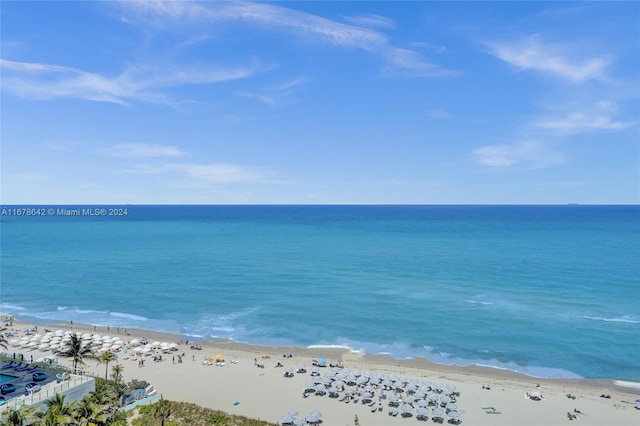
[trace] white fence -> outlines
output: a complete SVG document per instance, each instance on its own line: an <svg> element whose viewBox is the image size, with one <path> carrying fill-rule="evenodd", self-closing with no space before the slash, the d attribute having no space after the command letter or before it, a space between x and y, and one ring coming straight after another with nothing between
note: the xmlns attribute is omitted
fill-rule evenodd
<svg viewBox="0 0 640 426"><path fill-rule="evenodd" d="M80 399L95 389L95 379L87 376L80 376L72 375L70 379L59 383L53 381L43 386L39 392L32 393L28 395L24 395L7 400L5 404L0 407L0 415L9 408L13 408L17 409L25 405L29 407L35 406L39 409L48 400L52 398L57 394L61 394L65 395L65 402L71 402Z"/></svg>

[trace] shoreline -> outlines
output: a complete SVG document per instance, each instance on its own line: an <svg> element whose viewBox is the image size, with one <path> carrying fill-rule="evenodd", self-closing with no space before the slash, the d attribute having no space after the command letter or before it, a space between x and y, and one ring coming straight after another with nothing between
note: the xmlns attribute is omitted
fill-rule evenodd
<svg viewBox="0 0 640 426"><path fill-rule="evenodd" d="M513 380L531 380L572 384L582 384L586 386L614 388L620 391L626 391L640 396L640 382L624 378L591 378L579 377L563 378L540 377L504 368L485 365L469 364L465 365L436 363L424 357L417 356L410 359L399 359L387 354L376 354L362 353L347 346L335 345L312 345L307 347L291 345L273 345L238 342L228 338L212 339L186 334L182 334L139 328L123 328L118 331L119 327L107 326L96 326L84 323L70 323L60 322L26 321L20 317L7 313L0 313L0 317L12 316L14 323L18 323L28 329L31 324L40 327L53 327L66 331L79 330L101 334L111 334L115 336L121 336L125 342L129 339L147 337L150 341L157 340L173 342L183 344L183 337L188 337L187 341L192 343L210 347L226 348L230 350L254 353L283 353L304 356L323 356L328 359L338 359L349 354L356 358L362 358L368 363L376 365L391 366L395 365L401 368L413 368L440 371L444 373L461 373L480 377L508 379Z"/></svg>
<svg viewBox="0 0 640 426"><path fill-rule="evenodd" d="M356 414L362 426L390 426L403 424L407 419L386 415L390 409L385 400L382 412L372 411L368 405L340 402L335 398L312 396L303 398L302 391L313 376L301 373L292 378L283 378L285 368L295 368L303 363L310 368L317 359L325 358L328 364L338 363L351 371L359 370L378 375L405 377L411 379L456 386L459 392L458 411L464 423L478 425L552 425L566 423L568 415L575 409L583 413L579 419L584 426L608 424L631 425L640 421L640 413L634 402L640 394L640 387L621 387L613 379L538 379L517 372L477 366L464 367L435 364L425 359L399 360L386 355L361 354L344 347L307 347L252 345L226 339L181 343L176 354L163 355L162 362L154 362L151 356L135 355L133 350L117 353L117 363L123 366L123 380L142 379L147 381L166 399L191 402L201 406L276 423L289 411L296 410L302 417L316 410L324 414L324 425L352 425ZM38 327L37 333L44 334L45 328L53 332L58 330L116 336L127 342L145 337L150 341L181 342L181 335L134 328L121 330L84 324L26 322L15 316L12 329L21 335L25 328ZM104 378L106 365L87 360L86 368L90 373ZM9 346L7 351L40 357L51 353ZM533 389L543 389L544 399L535 403L524 396ZM219 364L210 361L222 353L226 362ZM59 356L60 365L71 366L71 360ZM502 414L496 415L482 410L493 406ZM325 375L333 370L328 367L319 370ZM611 395L610 400L599 396L605 392ZM191 348L191 343L199 345L201 350ZM284 368L276 368L276 363L282 363ZM147 361L140 366L140 359ZM566 396L573 395L575 400Z"/></svg>

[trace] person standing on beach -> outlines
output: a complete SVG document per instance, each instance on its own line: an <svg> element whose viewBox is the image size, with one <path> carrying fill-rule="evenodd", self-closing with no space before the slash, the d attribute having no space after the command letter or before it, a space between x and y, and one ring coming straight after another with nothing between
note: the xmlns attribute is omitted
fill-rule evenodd
<svg viewBox="0 0 640 426"><path fill-rule="evenodd" d="M359 420L357 415L355 415L354 420L354 424L355 426L359 426L360 425Z"/></svg>

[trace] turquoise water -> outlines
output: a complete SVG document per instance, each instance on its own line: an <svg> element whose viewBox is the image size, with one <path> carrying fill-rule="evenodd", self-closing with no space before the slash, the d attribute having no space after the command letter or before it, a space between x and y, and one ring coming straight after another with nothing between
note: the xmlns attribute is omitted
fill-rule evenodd
<svg viewBox="0 0 640 426"><path fill-rule="evenodd" d="M398 358L425 357L439 363L492 365L541 377L599 377L640 380L640 207L632 206L127 206L127 216L58 216L32 217L2 216L1 310L43 322L72 321L101 325L147 328L193 336L226 338L256 344L343 345L369 353L386 353Z"/></svg>
<svg viewBox="0 0 640 426"><path fill-rule="evenodd" d="M0 384L8 383L18 378L17 376L13 376L5 374L1 374L0 372Z"/></svg>

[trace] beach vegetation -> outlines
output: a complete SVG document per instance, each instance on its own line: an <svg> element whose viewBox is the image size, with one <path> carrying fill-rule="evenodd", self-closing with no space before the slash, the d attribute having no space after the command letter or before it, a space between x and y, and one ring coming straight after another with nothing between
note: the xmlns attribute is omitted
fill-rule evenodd
<svg viewBox="0 0 640 426"><path fill-rule="evenodd" d="M242 416L229 414L222 411L202 407L192 403L184 402L178 402L162 399L156 403L138 408L137 416L131 420L131 425L136 426L179 426L185 425L194 426L276 426L275 424L257 419L253 419ZM165 413L169 412L168 416L164 418L164 424L161 418L157 417L158 410ZM161 408L156 407L161 403Z"/></svg>
<svg viewBox="0 0 640 426"><path fill-rule="evenodd" d="M73 412L71 404L67 403L64 395L57 393L55 396L46 401L45 404L47 408L47 411L39 415L40 419L39 423L44 426L55 425L60 425L69 423L73 421Z"/></svg>
<svg viewBox="0 0 640 426"><path fill-rule="evenodd" d="M74 372L77 372L78 365L85 365L84 359L95 359L97 358L94 352L93 344L90 342L83 341L82 338L72 333L59 353L60 356L71 357L73 361Z"/></svg>
<svg viewBox="0 0 640 426"><path fill-rule="evenodd" d="M0 426L20 426L29 424L33 423L33 417L34 409L23 405L22 407L16 408L9 408L4 411L2 417L0 421Z"/></svg>
<svg viewBox="0 0 640 426"><path fill-rule="evenodd" d="M98 358L98 359L100 363L104 363L106 365L105 370L105 380L109 379L108 378L108 371L109 363L115 360L117 360L117 355L114 353L110 351L105 351L105 352L101 354Z"/></svg>

